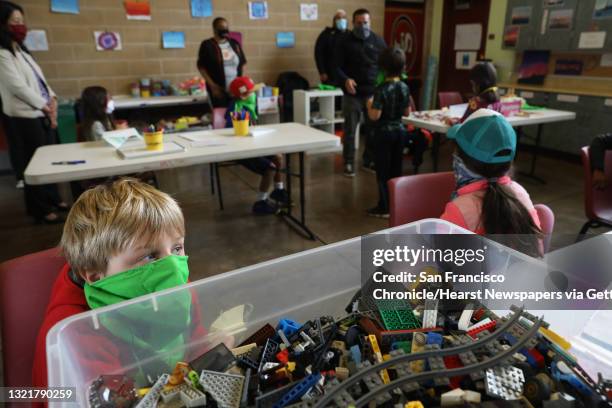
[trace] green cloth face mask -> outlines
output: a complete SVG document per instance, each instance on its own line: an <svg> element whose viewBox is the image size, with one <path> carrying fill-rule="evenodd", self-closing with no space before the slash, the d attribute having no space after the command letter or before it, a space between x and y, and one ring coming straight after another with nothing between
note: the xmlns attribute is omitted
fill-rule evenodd
<svg viewBox="0 0 612 408"><path fill-rule="evenodd" d="M149 373L170 368L183 359L185 341L189 339L191 328L191 293L188 289L156 298L156 306L151 301L133 304L111 311L102 313L99 318L100 324L112 334L125 342L136 362L148 360L154 355L159 356L163 363L141 368L143 372ZM85 297L89 306L94 309L178 286L187 283L188 274L187 256L170 255L156 261L84 285Z"/></svg>
<svg viewBox="0 0 612 408"><path fill-rule="evenodd" d="M240 112L244 109L248 111L250 115L253 120L257 120L256 107L256 95L253 91L246 99L240 99L236 100L235 105L235 111Z"/></svg>

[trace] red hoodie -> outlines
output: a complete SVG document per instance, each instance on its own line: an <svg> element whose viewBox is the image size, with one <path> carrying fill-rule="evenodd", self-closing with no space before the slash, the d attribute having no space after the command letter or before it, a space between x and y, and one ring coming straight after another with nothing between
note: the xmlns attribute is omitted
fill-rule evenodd
<svg viewBox="0 0 612 408"><path fill-rule="evenodd" d="M69 277L70 267L66 263L62 268L59 275L54 284L44 319L37 338L32 374L34 387L47 387L48 381L47 375L46 344L46 338L48 333L54 325L71 316L90 310L85 298L84 290ZM95 347L87 348L85 356L79 356L79 364L85 373L109 374L121 371L122 366L121 361L129 361L130 357L126 356L122 359L121 340L112 341L113 337L110 333L103 334L99 330L94 333L86 333L78 331L80 345L90 343ZM197 296L192 295L192 307L194 322L201 322L200 309L197 300ZM196 324L192 333L192 339L202 338L206 332L201 324ZM47 404L33 404L34 407L41 407Z"/></svg>

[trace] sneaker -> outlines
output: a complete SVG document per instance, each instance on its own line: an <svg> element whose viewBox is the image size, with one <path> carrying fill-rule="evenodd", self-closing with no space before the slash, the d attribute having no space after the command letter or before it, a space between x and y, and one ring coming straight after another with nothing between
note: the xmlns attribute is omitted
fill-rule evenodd
<svg viewBox="0 0 612 408"><path fill-rule="evenodd" d="M275 188L271 193L270 195L270 199L271 199L279 204L283 206L287 206L290 205L288 192L284 189L279 189Z"/></svg>
<svg viewBox="0 0 612 408"><path fill-rule="evenodd" d="M389 214L388 210L383 209L377 206L377 207L372 208L367 210L367 215L372 217L388 219L389 218Z"/></svg>
<svg viewBox="0 0 612 408"><path fill-rule="evenodd" d="M24 187L24 181L22 180L18 180L16 184L16 188L19 189L23 189Z"/></svg>
<svg viewBox="0 0 612 408"><path fill-rule="evenodd" d="M355 175L354 169L352 164L346 164L344 168L344 176L349 177L354 177Z"/></svg>
<svg viewBox="0 0 612 408"><path fill-rule="evenodd" d="M254 203L252 208L252 212L257 215L273 215L277 213L278 212L278 208L270 203L268 200L259 200Z"/></svg>

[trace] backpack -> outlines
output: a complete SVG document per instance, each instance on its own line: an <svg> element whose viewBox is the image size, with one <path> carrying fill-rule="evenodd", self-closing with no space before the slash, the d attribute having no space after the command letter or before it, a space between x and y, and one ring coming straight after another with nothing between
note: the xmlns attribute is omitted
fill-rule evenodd
<svg viewBox="0 0 612 408"><path fill-rule="evenodd" d="M277 86L279 89L279 93L282 97L281 112L281 122L293 122L293 90L305 90L309 89L309 83L306 79L296 72L282 72L277 79Z"/></svg>

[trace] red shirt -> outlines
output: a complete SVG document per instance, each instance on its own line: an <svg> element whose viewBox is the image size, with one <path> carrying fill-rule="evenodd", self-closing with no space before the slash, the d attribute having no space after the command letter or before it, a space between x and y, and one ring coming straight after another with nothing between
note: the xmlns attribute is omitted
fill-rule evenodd
<svg viewBox="0 0 612 408"><path fill-rule="evenodd" d="M84 290L69 277L70 268L67 263L62 269L54 284L44 320L39 332L37 340L32 373L34 387L47 387L48 382L47 371L46 336L54 325L71 316L90 310L85 298ZM129 361L131 356L122 358L121 339L114 339L110 332L102 333L103 328L94 332L83 330L78 326L71 328L79 337L78 344L89 344L93 345L85 350L78 350L86 354L78 356L79 366L81 373L96 373L95 375L107 374L120 372L123 368L122 361ZM191 339L201 339L206 336L206 332L201 324L201 313L196 294L192 290L192 317L195 324L191 334ZM193 358L205 352L211 346L206 344L197 346L189 354ZM44 406L43 404L32 404L37 407Z"/></svg>

